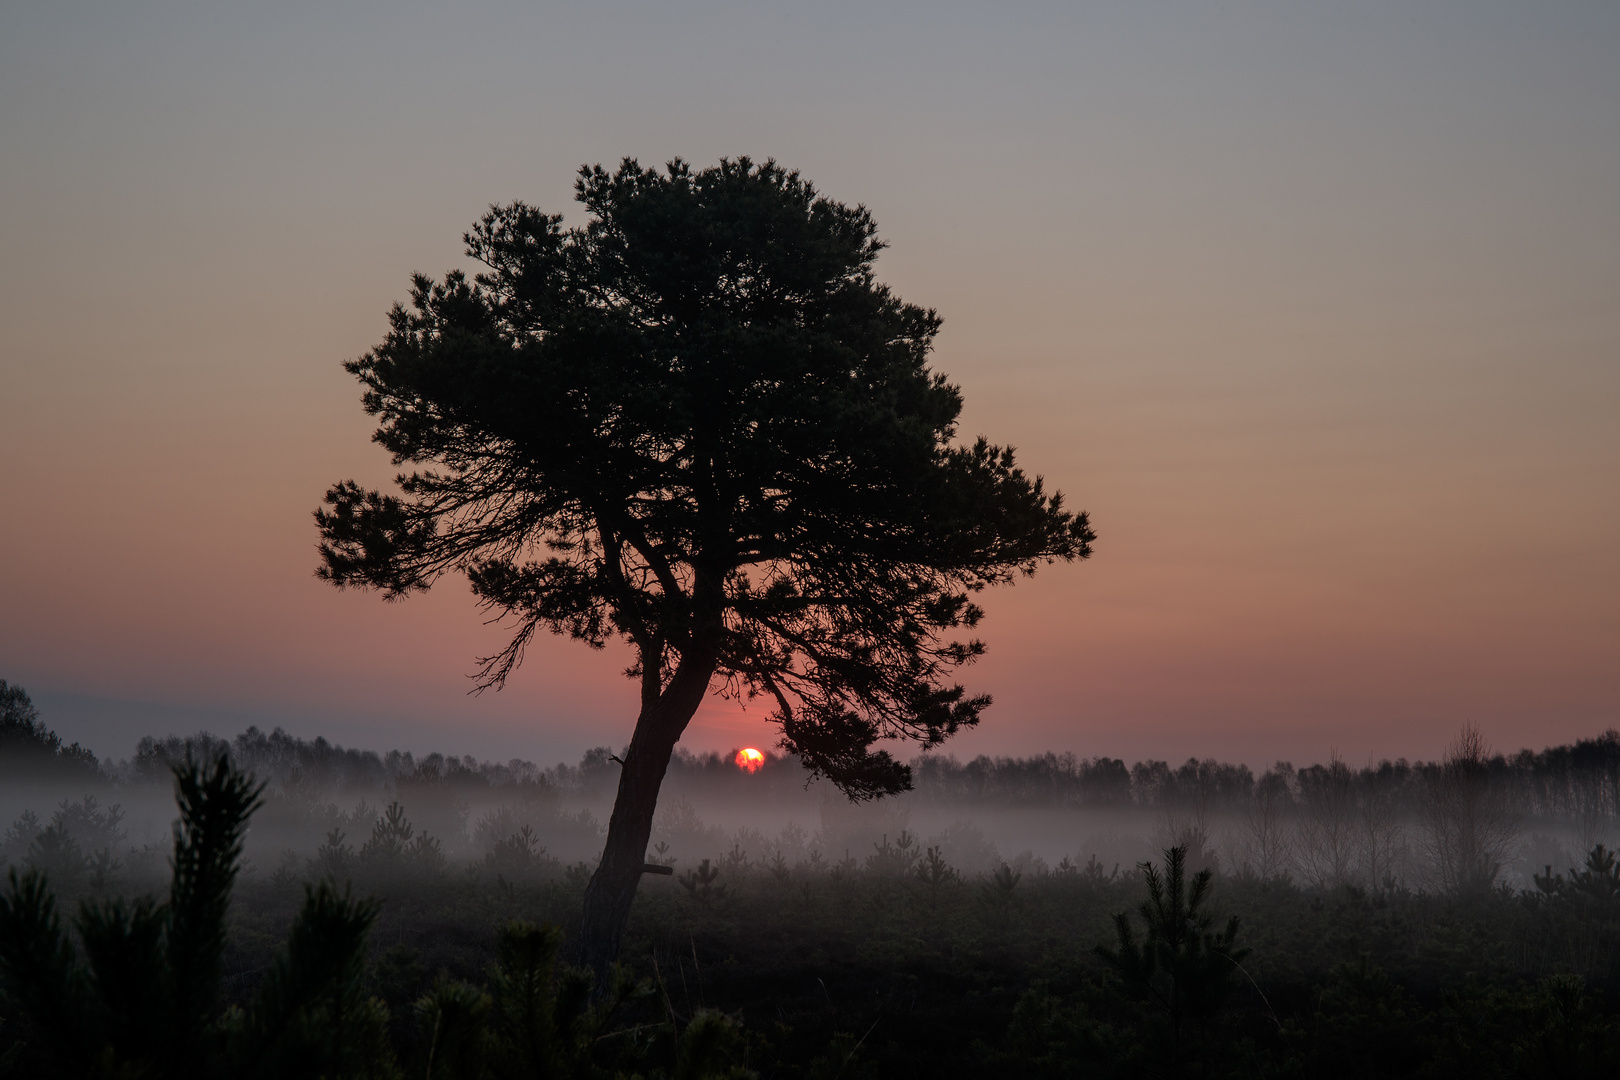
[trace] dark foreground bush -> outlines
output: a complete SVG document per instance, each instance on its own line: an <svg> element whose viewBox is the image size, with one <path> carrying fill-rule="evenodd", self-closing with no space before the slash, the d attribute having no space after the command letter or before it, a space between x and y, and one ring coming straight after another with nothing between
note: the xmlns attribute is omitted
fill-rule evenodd
<svg viewBox="0 0 1620 1080"><path fill-rule="evenodd" d="M189 759L174 768L178 807L169 898L83 900L68 932L44 871L9 872L9 887L0 902L0 984L5 994L0 1043L0 1074L29 1077L254 1078L312 1077L363 1080L411 1075L462 1080L636 1076L694 1079L753 1075L730 1063L741 1036L731 1020L714 1012L621 1028L616 1021L624 1006L651 996L650 986L624 976L593 1004L589 975L558 969L559 931L517 921L504 927L485 988L445 977L413 1006L419 1023L398 1048L388 1006L368 989L367 942L381 906L325 881L304 887L304 899L288 937L243 1001L227 1001L222 978L230 897L240 870L243 834L262 790L222 758L205 767Z"/></svg>

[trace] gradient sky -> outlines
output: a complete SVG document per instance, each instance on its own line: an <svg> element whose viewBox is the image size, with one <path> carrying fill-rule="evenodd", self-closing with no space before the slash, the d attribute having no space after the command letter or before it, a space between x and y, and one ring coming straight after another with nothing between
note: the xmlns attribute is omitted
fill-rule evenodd
<svg viewBox="0 0 1620 1080"><path fill-rule="evenodd" d="M311 511L330 482L391 475L341 363L375 345L410 273L463 265L459 236L490 202L521 198L580 220L570 183L580 163L774 155L838 199L869 205L890 245L878 269L900 295L945 316L935 364L965 389L964 433L1016 444L1023 462L1092 513L1101 538L1090 563L1056 567L988 598L987 656L966 678L998 702L953 752L1317 760L1436 755L1465 720L1506 749L1566 741L1620 722L1620 5L1596 3L640 4L86 3L10 0L0 12L0 673L28 688L60 732L121 757L143 733L276 725L353 744L554 760L627 739L636 702L621 654L544 641L503 693L467 697L472 658L495 644L459 579L397 606L317 583ZM716 702L687 734L697 750L770 741L762 713Z"/></svg>

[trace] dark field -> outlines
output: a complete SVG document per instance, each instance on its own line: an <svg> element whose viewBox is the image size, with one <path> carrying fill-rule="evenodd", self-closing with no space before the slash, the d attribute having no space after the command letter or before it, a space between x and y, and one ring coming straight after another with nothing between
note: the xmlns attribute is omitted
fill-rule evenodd
<svg viewBox="0 0 1620 1080"><path fill-rule="evenodd" d="M1045 874L931 882L897 857L879 866L820 869L728 865L708 887L649 877L642 886L625 952L634 974L650 981L651 995L623 1010L617 1025L684 1024L706 1007L734 1016L747 1039L736 1059L765 1076L1143 1075L1188 1068L1211 1075L1385 1076L1582 1075L1620 1063L1620 1015L1614 995L1620 944L1620 894L1612 866L1588 893L1498 890L1467 899L1408 891L1312 890L1238 874L1217 875L1209 903L1222 926L1230 915L1241 920L1237 944L1251 950L1220 1008L1188 1022L1179 1045L1167 1041L1160 1009L1131 995L1093 947L1117 943L1112 916L1135 908L1145 896L1140 872L1067 867ZM584 881L578 874L544 883L509 883L456 874L403 889L361 877L356 886L388 898L373 934L372 990L389 1005L402 1061L420 1060L424 1038L410 1007L443 974L478 984L494 959L495 927L514 917L554 922L567 934L577 921ZM244 886L232 920L231 993L245 994L279 945L303 895L296 882Z"/></svg>
<svg viewBox="0 0 1620 1080"><path fill-rule="evenodd" d="M595 1004L567 963L614 770L604 751L558 769L365 754L250 732L230 747L192 739L193 754L228 753L270 784L247 833L244 868L232 891L212 1022L260 1015L313 881L376 899L356 950L349 997L372 1032L361 1064L312 1059L265 1075L420 1076L1609 1076L1620 1063L1620 872L1608 850L1620 741L1613 736L1533 754L1352 770L1340 763L1266 772L1194 761L1181 768L1059 758L927 764L912 795L857 809L805 788L794 762L774 758L754 777L717 758L678 758L649 856L675 873L644 876L624 944L622 985ZM188 747L174 739L76 786L65 778L6 834L7 859L45 874L69 929L80 901L146 892L169 896L169 771ZM558 1056L548 1065L519 1066L498 1046L513 981L499 931L516 920L557 928L558 966L540 965ZM49 1043L12 966L0 1040L7 1075L50 1075ZM1150 861L1164 894L1154 933L1141 912L1150 884L1138 861ZM1163 848L1185 852L1180 901Z"/></svg>

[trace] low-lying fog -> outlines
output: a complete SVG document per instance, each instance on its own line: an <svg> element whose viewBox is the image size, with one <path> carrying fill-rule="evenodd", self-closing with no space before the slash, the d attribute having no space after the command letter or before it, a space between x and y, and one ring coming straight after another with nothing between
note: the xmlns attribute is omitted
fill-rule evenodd
<svg viewBox="0 0 1620 1080"><path fill-rule="evenodd" d="M1487 754L1471 732L1439 763L1388 762L1358 770L1336 760L1297 769L1283 762L1256 777L1249 768L1206 761L1136 763L1058 755L966 762L932 754L913 763L916 790L895 798L854 805L824 782L810 782L796 760L768 754L756 772L743 771L728 757L679 753L666 777L648 859L683 872L708 858L724 872L829 873L909 869L929 847L963 875L985 874L1007 864L1025 875L1125 870L1174 843L1188 843L1195 864L1315 887L1444 889L1468 882L1527 888L1535 872L1579 865L1592 845L1619 839L1620 732L1571 745L1509 756ZM12 776L0 790L1 856L9 865L44 865L64 890L156 883L165 877L175 810L168 764L186 755L226 752L268 785L248 838L249 877L343 875L380 864L435 873L481 872L514 880L558 875L598 857L619 768L607 749L590 751L579 764L552 767L354 750L251 729L229 743L206 736L144 740L135 759L45 780Z"/></svg>

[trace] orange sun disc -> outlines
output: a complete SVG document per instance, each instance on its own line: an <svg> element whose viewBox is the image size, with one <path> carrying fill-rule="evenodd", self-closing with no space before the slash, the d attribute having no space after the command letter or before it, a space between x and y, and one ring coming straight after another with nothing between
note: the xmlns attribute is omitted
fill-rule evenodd
<svg viewBox="0 0 1620 1080"><path fill-rule="evenodd" d="M734 760L737 767L750 773L756 772L764 764L765 756L760 750L753 748L745 748L738 751Z"/></svg>

